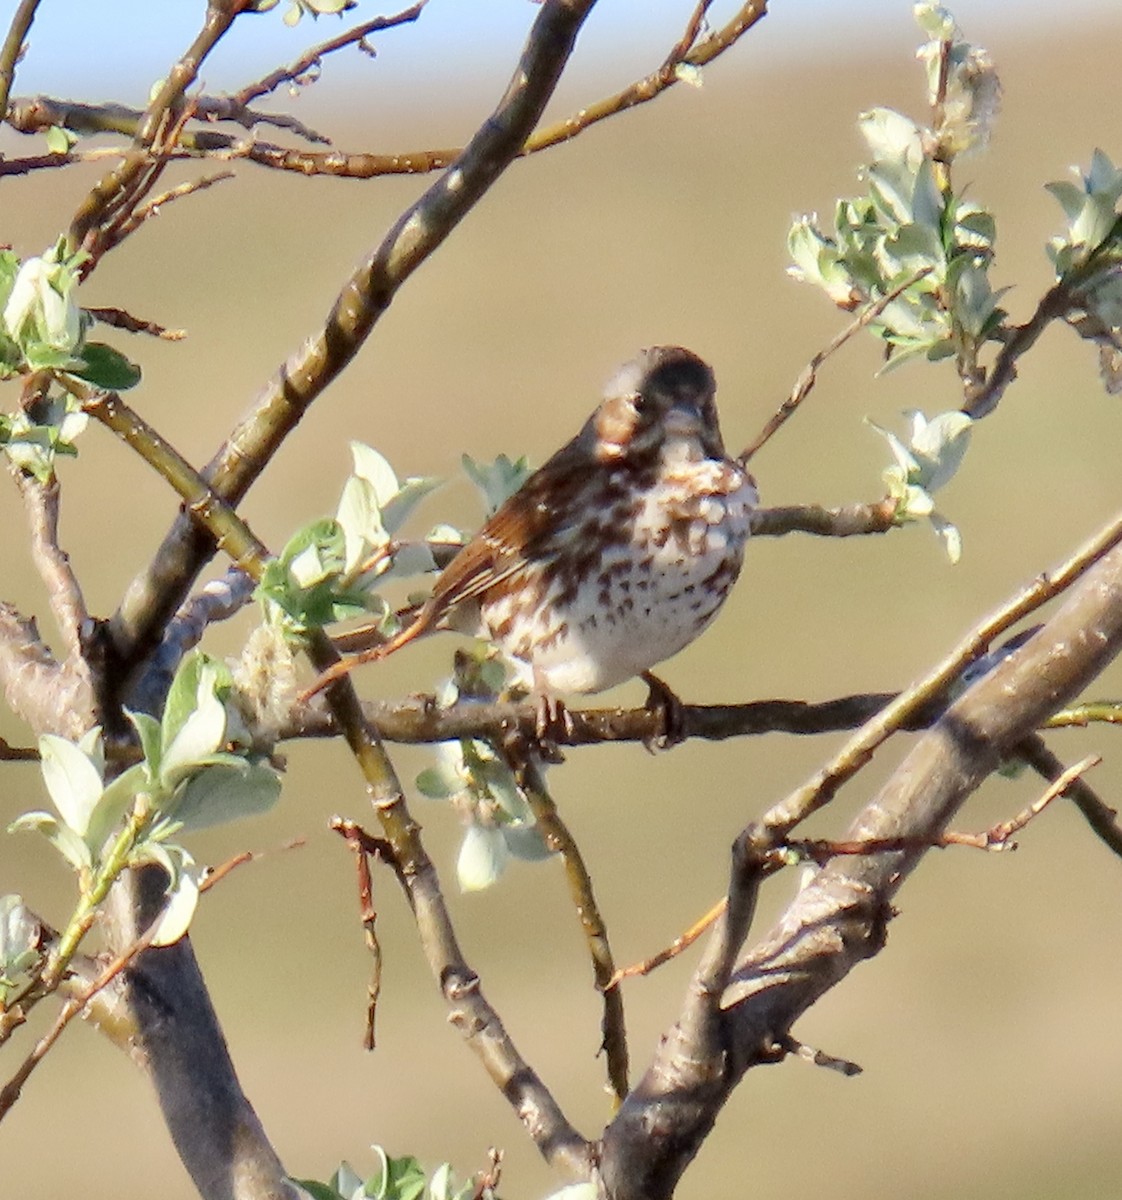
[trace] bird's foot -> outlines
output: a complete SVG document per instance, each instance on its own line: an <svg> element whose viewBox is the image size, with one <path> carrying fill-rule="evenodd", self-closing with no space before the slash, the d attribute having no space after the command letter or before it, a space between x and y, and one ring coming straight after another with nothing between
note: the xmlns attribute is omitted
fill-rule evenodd
<svg viewBox="0 0 1122 1200"><path fill-rule="evenodd" d="M562 701L544 690L537 694L537 709L535 723L535 734L540 754L545 762L556 764L564 762L564 756L558 744L559 740L568 740L572 735L574 727L571 715Z"/></svg>
<svg viewBox="0 0 1122 1200"><path fill-rule="evenodd" d="M648 686L648 694L645 707L657 715L659 719L657 731L643 741L649 752L668 749L685 740L685 723L682 700L659 677L648 671L642 673L640 677Z"/></svg>

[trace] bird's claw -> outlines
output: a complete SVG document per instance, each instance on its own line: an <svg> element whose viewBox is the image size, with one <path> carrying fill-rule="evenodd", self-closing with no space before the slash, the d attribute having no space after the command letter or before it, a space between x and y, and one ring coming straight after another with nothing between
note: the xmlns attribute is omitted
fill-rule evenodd
<svg viewBox="0 0 1122 1200"><path fill-rule="evenodd" d="M643 739L645 746L650 753L671 748L686 739L685 728L684 706L675 692L657 676L648 671L642 673L641 677L648 687L648 695L644 706L659 717L659 725L655 732Z"/></svg>

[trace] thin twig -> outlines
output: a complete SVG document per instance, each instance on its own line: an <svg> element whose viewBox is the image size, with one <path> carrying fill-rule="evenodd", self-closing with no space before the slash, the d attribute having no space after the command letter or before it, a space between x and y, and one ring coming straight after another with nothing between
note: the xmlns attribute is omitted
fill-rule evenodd
<svg viewBox="0 0 1122 1200"><path fill-rule="evenodd" d="M757 436L739 456L740 462L747 463L793 414L813 389L817 381L817 371L829 357L837 351L858 332L873 321L905 291L930 273L933 268L925 266L866 308L844 328L822 349L812 356L796 381L791 393Z"/></svg>
<svg viewBox="0 0 1122 1200"><path fill-rule="evenodd" d="M1067 790L1068 798L1077 806L1095 834L1116 855L1122 858L1122 828L1119 824L1116 810L1108 806L1082 778L1074 780ZM1026 762L1043 778L1054 781L1062 777L1065 770L1063 763L1049 748L1040 735L1035 734L1023 741L1017 748L1017 755Z"/></svg>
<svg viewBox="0 0 1122 1200"><path fill-rule="evenodd" d="M835 1071L847 1077L851 1077L861 1074L863 1070L860 1065L854 1062L827 1054L798 1040L788 1033L779 1039L780 1046L785 1053L815 1066Z"/></svg>
<svg viewBox="0 0 1122 1200"><path fill-rule="evenodd" d="M648 958L618 969L607 985L612 988L617 987L624 979L648 975L661 966L677 957L696 942L703 934L707 932L726 911L728 898L726 894L704 914L663 949Z"/></svg>
<svg viewBox="0 0 1122 1200"><path fill-rule="evenodd" d="M827 508L819 505L803 505L756 509L751 516L752 536L783 536L792 532L803 532L818 536L843 537L883 534L897 527L895 516L898 504L891 496L878 501Z"/></svg>
<svg viewBox="0 0 1122 1200"><path fill-rule="evenodd" d="M87 307L82 310L97 322L132 333L143 333L166 341L180 341L188 335L185 329L170 329L152 321L134 316L123 309L114 307Z"/></svg>
<svg viewBox="0 0 1122 1200"><path fill-rule="evenodd" d="M1073 727L1084 728L1096 723L1122 724L1122 701L1114 700L1100 700L1075 704L1054 714L1046 724L1049 729Z"/></svg>
<svg viewBox="0 0 1122 1200"><path fill-rule="evenodd" d="M522 151L525 156L570 140L591 126L628 109L648 102L681 81L680 66L702 67L708 64L731 47L767 13L766 0L751 0L739 9L725 25L695 44L684 45L692 30L701 28L697 8L692 14L684 34L657 70L617 93L582 109L569 117L535 132L527 141ZM707 5L699 5L702 15Z"/></svg>
<svg viewBox="0 0 1122 1200"><path fill-rule="evenodd" d="M506 744L526 799L542 833L546 845L560 855L573 904L578 916L591 960L595 985L603 995L602 1044L606 1060L609 1083L615 1103L621 1102L629 1090L627 1035L622 993L612 985L617 973L606 926L597 902L588 870L578 844L562 818L546 786L543 774L527 742Z"/></svg>
<svg viewBox="0 0 1122 1200"><path fill-rule="evenodd" d="M109 245L116 245L138 229L144 222L158 215L161 209L171 202L202 191L222 182L235 178L235 173L231 170L225 170L182 183L154 197L145 203L137 207L113 229Z"/></svg>
<svg viewBox="0 0 1122 1200"><path fill-rule="evenodd" d="M416 21L428 0L420 1L392 16L373 18L313 47L286 68L279 68L257 81L222 99L230 99L239 109L243 109L255 100L274 91L287 82L299 83L308 72L319 67L323 58L348 46L361 42L370 34Z"/></svg>
<svg viewBox="0 0 1122 1200"><path fill-rule="evenodd" d="M369 858L373 856L391 863L393 854L390 844L383 839L374 839L355 823L336 816L331 819L329 826L345 839L355 858L361 920L367 949L371 957L371 974L367 989L367 1007L364 1026L363 1047L370 1052L376 1048L376 1013L381 990L382 970L382 953L376 930L377 912L373 903L373 886Z"/></svg>

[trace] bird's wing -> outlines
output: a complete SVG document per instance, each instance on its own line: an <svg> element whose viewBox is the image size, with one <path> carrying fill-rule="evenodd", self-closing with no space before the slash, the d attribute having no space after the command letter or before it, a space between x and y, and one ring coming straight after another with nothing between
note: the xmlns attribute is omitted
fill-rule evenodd
<svg viewBox="0 0 1122 1200"><path fill-rule="evenodd" d="M506 500L485 523L476 536L461 550L438 578L426 607L426 629L436 626L458 605L476 599L521 571L540 551L544 542L556 532L561 514L556 511L557 482L578 468L587 456L580 441L584 431L554 455L525 481L515 494Z"/></svg>

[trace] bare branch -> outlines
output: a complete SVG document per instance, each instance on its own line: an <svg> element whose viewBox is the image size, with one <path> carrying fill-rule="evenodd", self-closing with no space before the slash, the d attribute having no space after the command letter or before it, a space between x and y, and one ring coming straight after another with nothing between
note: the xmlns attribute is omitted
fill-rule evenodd
<svg viewBox="0 0 1122 1200"><path fill-rule="evenodd" d="M97 322L132 333L143 333L166 341L179 341L187 337L185 329L170 329L155 322L136 317L122 309L111 307L93 307L82 310Z"/></svg>
<svg viewBox="0 0 1122 1200"><path fill-rule="evenodd" d="M108 249L118 244L134 232L146 221L158 215L163 207L174 201L210 188L215 185L234 178L236 174L231 170L225 170L178 185L154 197L145 203L134 208L125 219L116 225L104 249Z"/></svg>
<svg viewBox="0 0 1122 1200"><path fill-rule="evenodd" d="M520 739L512 746L508 740L507 747L517 768L520 785L542 832L546 845L561 856L572 901L582 927L592 964L595 985L603 997L602 1036L610 1089L617 1104L628 1093L628 1046L622 992L611 985L616 976L616 968L609 941L607 928L594 893L591 878L578 845L559 812L545 784L543 773L529 747L534 744Z"/></svg>
<svg viewBox="0 0 1122 1200"><path fill-rule="evenodd" d="M40 0L22 0L17 8L2 46L0 46L0 122L7 112L9 97L17 63L23 50L23 45L34 19Z"/></svg>
<svg viewBox="0 0 1122 1200"><path fill-rule="evenodd" d="M897 502L889 496L879 501L831 508L815 505L804 505L756 509L752 515L752 536L783 536L790 532L804 532L820 536L843 537L884 533L897 527L895 517Z"/></svg>
<svg viewBox="0 0 1122 1200"><path fill-rule="evenodd" d="M392 850L387 842L373 838L353 822L334 816L329 826L344 837L355 858L361 919L366 947L371 957L371 975L367 990L368 998L363 1040L363 1049L372 1050L376 1047L376 1013L381 990L382 966L382 955L376 928L377 914L373 901L373 886L369 859L371 855L392 861Z"/></svg>
<svg viewBox="0 0 1122 1200"><path fill-rule="evenodd" d="M745 33L767 14L766 0L748 0L722 28L711 33L698 42L685 43L700 31L701 19L709 4L699 4L691 16L686 32L657 70L614 95L582 109L572 116L536 132L527 141L523 153L530 154L572 139L592 125L638 105L648 102L681 81L680 66L704 67L727 50Z"/></svg>
<svg viewBox="0 0 1122 1200"><path fill-rule="evenodd" d="M1108 806L1083 779L1077 778L1070 783L1065 793L1079 809L1094 832L1115 855L1122 857L1122 829L1117 820L1118 813ZM1032 734L1017 747L1017 754L1045 779L1056 782L1066 774L1063 763L1047 746L1038 734Z"/></svg>
<svg viewBox="0 0 1122 1200"><path fill-rule="evenodd" d="M59 489L57 478L53 477L49 483L43 484L17 468L13 468L12 473L24 503L28 518L32 557L47 592L48 601L69 658L76 659L82 652L80 632L90 618L83 594L66 552L61 549L58 539Z"/></svg>
<svg viewBox="0 0 1122 1200"><path fill-rule="evenodd" d="M420 828L411 817L398 778L375 729L366 723L350 680L344 677L327 689L326 696L362 772L378 819L392 851L390 860L413 911L422 949L449 1009L449 1019L466 1040L513 1109L545 1159L574 1181L589 1177L592 1148L567 1120L558 1104L532 1067L522 1058L496 1012L484 996L478 976L465 960L441 891L438 876L420 838ZM309 651L313 666L320 672L339 658L326 634L312 635Z"/></svg>
<svg viewBox="0 0 1122 1200"><path fill-rule="evenodd" d="M0 681L5 699L11 710L37 734L51 732L75 740L97 721L97 709L86 672L78 667L70 669L59 664L39 636L35 621L22 615L12 606L0 601Z"/></svg>
<svg viewBox="0 0 1122 1200"><path fill-rule="evenodd" d="M420 1L390 17L377 17L362 23L343 33L312 48L288 67L278 69L256 82L248 85L228 97L216 98L230 101L237 109L243 109L253 101L274 91L285 83L300 83L308 73L318 69L325 57L346 47L363 41L373 33L416 21L428 0ZM220 119L231 119L227 115Z"/></svg>
<svg viewBox="0 0 1122 1200"><path fill-rule="evenodd" d="M748 2L719 30L702 38L702 23L711 1L697 4L682 36L657 70L615 94L585 107L563 120L526 136L517 153L523 157L571 140L594 124L651 100L681 81L681 68L705 66L729 48L766 14L766 0ZM262 142L243 143L226 133L186 130L179 142L186 154L233 152L261 166L303 174L363 179L384 175L428 173L446 168L467 151L461 148L438 148L387 154L303 151ZM141 123L143 114L117 105L91 106L40 97L14 101L10 124L21 132L32 132L58 124L77 132L116 132L134 135ZM279 76L277 83L285 82L283 70L236 94L236 98L249 93ZM198 100L200 116L220 102L202 97Z"/></svg>
<svg viewBox="0 0 1122 1200"><path fill-rule="evenodd" d="M926 267L916 272L875 302L869 305L821 350L814 354L796 381L791 393L757 436L739 456L740 462L747 463L793 414L813 389L817 381L817 371L830 356L837 351L858 332L874 320L905 291L931 272L932 267Z"/></svg>
<svg viewBox="0 0 1122 1200"><path fill-rule="evenodd" d="M901 727L900 722L944 692L971 662L984 652L996 637L1049 600L1060 594L1122 541L1122 517L1117 517L1087 542L1066 562L1051 573L1043 574L995 613L984 620L943 660L922 679L902 693L863 728L814 777L767 813L763 823L778 837L785 837L796 825L830 801L840 787L868 762L876 748Z"/></svg>
<svg viewBox="0 0 1122 1200"><path fill-rule="evenodd" d="M1114 548L1102 556L1039 633L976 682L920 741L846 834L849 840L911 838L908 850L831 861L799 894L771 933L741 961L722 1005L727 1056L718 1075L698 1080L670 1030L648 1071L605 1132L600 1166L608 1194L616 1200L666 1200L712 1126L725 1099L750 1066L773 1060L777 1043L802 1013L860 961L881 949L892 897L967 796L1056 709L1077 695L1122 648L1122 549Z"/></svg>

